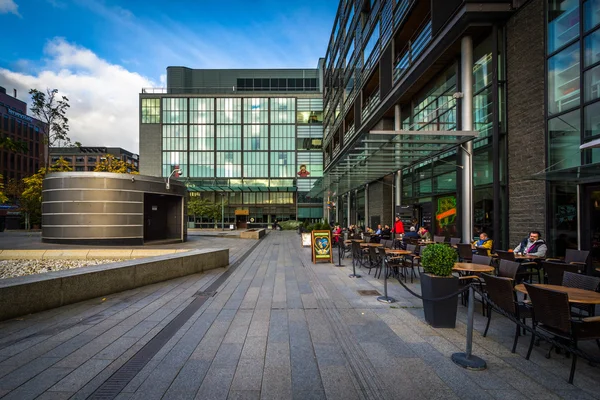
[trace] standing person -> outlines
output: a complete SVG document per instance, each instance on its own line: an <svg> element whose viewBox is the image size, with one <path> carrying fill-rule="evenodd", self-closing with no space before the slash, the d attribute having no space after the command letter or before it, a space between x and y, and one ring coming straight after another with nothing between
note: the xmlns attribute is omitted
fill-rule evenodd
<svg viewBox="0 0 600 400"><path fill-rule="evenodd" d="M514 249L515 254L519 254L536 256L541 258L545 257L547 250L547 246L545 241L541 237L541 233L538 231L531 231L528 238L523 239L519 245Z"/></svg>
<svg viewBox="0 0 600 400"><path fill-rule="evenodd" d="M403 223L400 219L401 218L397 215L395 218L395 220L392 231L390 231L396 235L405 233Z"/></svg>

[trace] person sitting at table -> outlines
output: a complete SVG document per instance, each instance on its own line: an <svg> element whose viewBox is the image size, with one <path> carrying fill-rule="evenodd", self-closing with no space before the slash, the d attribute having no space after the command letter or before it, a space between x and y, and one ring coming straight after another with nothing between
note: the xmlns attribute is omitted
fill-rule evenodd
<svg viewBox="0 0 600 400"><path fill-rule="evenodd" d="M547 250L547 246L545 241L541 237L541 233L538 231L531 231L528 238L523 239L519 245L513 250L515 254L529 255L544 258L546 254Z"/></svg>
<svg viewBox="0 0 600 400"><path fill-rule="evenodd" d="M381 235L383 230L381 224L378 224L377 226L377 230L375 231L375 235Z"/></svg>
<svg viewBox="0 0 600 400"><path fill-rule="evenodd" d="M383 230L381 234L381 239L384 239L389 240L391 237L391 231L389 225L385 225Z"/></svg>
<svg viewBox="0 0 600 400"><path fill-rule="evenodd" d="M342 230L339 224L336 224L334 229L333 232L334 243L338 244L337 243L341 240L340 239L342 233Z"/></svg>
<svg viewBox="0 0 600 400"><path fill-rule="evenodd" d="M418 231L418 235L421 239L422 240L427 241L431 241L432 239L430 232L423 226L421 227L420 227Z"/></svg>
<svg viewBox="0 0 600 400"><path fill-rule="evenodd" d="M473 247L475 253L476 249L484 249L487 251L487 255L490 256L493 245L493 240L488 237L487 233L483 232L481 232L479 236L479 240L475 241L472 244L472 249Z"/></svg>
<svg viewBox="0 0 600 400"><path fill-rule="evenodd" d="M420 227L420 223L419 225L418 220L417 218L412 218L411 224L411 228L412 227L416 228L413 230L417 233Z"/></svg>
<svg viewBox="0 0 600 400"><path fill-rule="evenodd" d="M408 232L406 232L403 238L405 239L414 238L419 238L419 235L416 230L414 226L411 226Z"/></svg>

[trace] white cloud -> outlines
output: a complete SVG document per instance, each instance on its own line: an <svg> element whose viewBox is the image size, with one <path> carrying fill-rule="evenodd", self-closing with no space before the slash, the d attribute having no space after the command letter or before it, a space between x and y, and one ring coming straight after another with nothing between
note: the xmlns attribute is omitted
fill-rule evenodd
<svg viewBox="0 0 600 400"><path fill-rule="evenodd" d="M11 13L16 15L20 17L20 15L18 11L18 5L12 0L0 0L0 14L4 14Z"/></svg>
<svg viewBox="0 0 600 400"><path fill-rule="evenodd" d="M27 92L32 88L45 91L47 87L59 89L59 94L68 97L71 106L68 112L70 131L69 135L72 141L79 141L85 146L110 146L119 147L137 153L139 146L138 95L143 87L156 87L155 83L137 73L128 71L121 66L108 63L88 49L69 43L58 37L47 44L45 51L48 58L46 66L34 75L15 72L5 69L0 69L0 81L8 92L13 88L18 89L21 100L28 101Z"/></svg>

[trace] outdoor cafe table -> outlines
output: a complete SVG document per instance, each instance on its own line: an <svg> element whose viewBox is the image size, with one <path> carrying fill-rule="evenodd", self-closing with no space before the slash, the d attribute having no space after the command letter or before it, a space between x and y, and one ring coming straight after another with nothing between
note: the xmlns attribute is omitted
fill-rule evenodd
<svg viewBox="0 0 600 400"><path fill-rule="evenodd" d="M534 284L534 286L566 293L568 294L568 301L573 303L592 304L600 304L600 293L593 291L581 289L562 286L558 285L540 284ZM522 293L527 294L527 290L524 284L519 284L515 286L515 290Z"/></svg>
<svg viewBox="0 0 600 400"><path fill-rule="evenodd" d="M468 272L479 273L488 272L486 273L492 272L496 269L491 266L482 264L464 263L455 263L454 268L453 266L453 271L460 272Z"/></svg>
<svg viewBox="0 0 600 400"><path fill-rule="evenodd" d="M381 247L384 245L380 243L360 243L360 246L363 247Z"/></svg>

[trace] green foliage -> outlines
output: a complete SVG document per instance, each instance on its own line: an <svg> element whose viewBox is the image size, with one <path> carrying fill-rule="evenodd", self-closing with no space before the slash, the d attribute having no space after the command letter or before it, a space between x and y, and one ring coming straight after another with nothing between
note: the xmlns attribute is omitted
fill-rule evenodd
<svg viewBox="0 0 600 400"><path fill-rule="evenodd" d="M457 252L450 246L443 244L430 244L422 251L421 258L421 262L424 268L424 271L433 275L445 277L451 275L452 269L457 259Z"/></svg>
<svg viewBox="0 0 600 400"><path fill-rule="evenodd" d="M59 89L46 89L45 93L32 88L29 92L32 98L31 112L40 120L44 123L40 130L43 135L44 144L52 147L71 146L71 141L68 135L69 128L68 121L66 114L69 107L68 98L65 96L59 97L57 94ZM45 168L48 168L50 164L49 159L49 152L46 152Z"/></svg>
<svg viewBox="0 0 600 400"><path fill-rule="evenodd" d="M213 220L216 224L221 221L221 203L214 203L208 199L195 197L191 197L188 202L188 215L194 216L194 218L199 217L204 217L210 220ZM223 207L227 207L227 201L225 201Z"/></svg>
<svg viewBox="0 0 600 400"><path fill-rule="evenodd" d="M4 190L3 177L0 173L0 204L4 203L8 201L8 198L3 194Z"/></svg>
<svg viewBox="0 0 600 400"><path fill-rule="evenodd" d="M287 220L289 221L284 221L280 223L279 224L282 230L297 230L300 225L302 225L303 224L299 221L293 220Z"/></svg>

